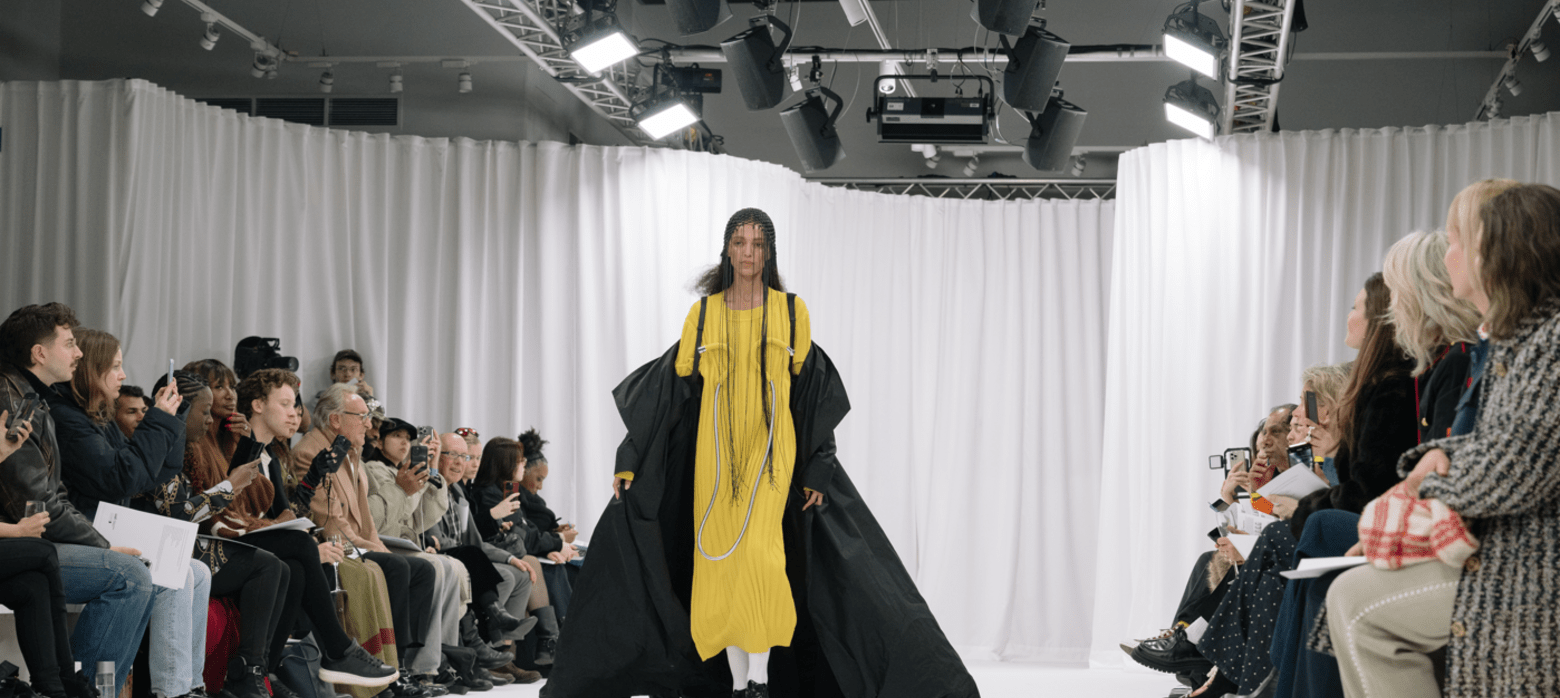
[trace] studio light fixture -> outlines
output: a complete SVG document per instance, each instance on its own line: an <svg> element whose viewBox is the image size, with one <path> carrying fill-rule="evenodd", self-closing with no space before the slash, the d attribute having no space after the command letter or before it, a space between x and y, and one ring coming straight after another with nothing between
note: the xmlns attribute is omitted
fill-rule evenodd
<svg viewBox="0 0 1560 698"><path fill-rule="evenodd" d="M675 96L648 104L635 118L638 126L654 141L692 125L698 121L699 117L685 99Z"/></svg>
<svg viewBox="0 0 1560 698"><path fill-rule="evenodd" d="M1212 139L1218 130L1219 106L1211 91L1198 85L1195 76L1187 80L1172 86L1166 92L1164 98L1165 113L1167 120L1192 132L1205 139Z"/></svg>
<svg viewBox="0 0 1560 698"><path fill-rule="evenodd" d="M273 77L276 69L276 59L265 53L261 52L256 52L252 63L251 74L254 78Z"/></svg>
<svg viewBox="0 0 1560 698"><path fill-rule="evenodd" d="M1003 99L1010 105L1019 110L1037 112L1045 109L1070 48L1070 43L1039 26L1030 25L1015 45L1009 46L1006 36L1001 37L1001 42L1009 57L1003 76Z"/></svg>
<svg viewBox="0 0 1560 698"><path fill-rule="evenodd" d="M1081 133L1087 115L1086 111L1057 95L1049 99L1045 109L1037 115L1028 114L1032 129L1026 140L1022 157L1023 161L1031 167L1042 172L1060 172L1066 168L1073 149Z"/></svg>
<svg viewBox="0 0 1560 698"><path fill-rule="evenodd" d="M839 96L821 85L816 85L807 91L805 100L780 112L782 123L805 170L811 172L827 169L846 157L835 124L843 105ZM829 101L833 102L832 111L828 106Z"/></svg>
<svg viewBox="0 0 1560 698"><path fill-rule="evenodd" d="M733 16L724 0L666 0L666 4L671 10L680 33L685 36L708 31Z"/></svg>
<svg viewBox="0 0 1560 698"><path fill-rule="evenodd" d="M473 89L471 72L467 71L462 71L458 77L458 92L463 94L470 93Z"/></svg>
<svg viewBox="0 0 1560 698"><path fill-rule="evenodd" d="M1082 177L1086 169L1087 164L1085 156L1080 155L1073 160L1073 164L1070 171L1073 177Z"/></svg>
<svg viewBox="0 0 1560 698"><path fill-rule="evenodd" d="M154 17L162 7L163 0L144 0L140 8L143 13L150 17Z"/></svg>
<svg viewBox="0 0 1560 698"><path fill-rule="evenodd" d="M971 16L979 25L991 31L1006 35L1019 36L1024 34L1032 16L1039 5L1039 0L976 0L972 9Z"/></svg>
<svg viewBox="0 0 1560 698"><path fill-rule="evenodd" d="M856 26L861 24L867 20L867 9L865 5L866 0L839 0L841 7L850 26Z"/></svg>
<svg viewBox="0 0 1560 698"><path fill-rule="evenodd" d="M619 27L614 29L584 38L571 49L571 55L588 73L596 74L639 53L637 47Z"/></svg>
<svg viewBox="0 0 1560 698"><path fill-rule="evenodd" d="M747 108L753 111L774 108L784 99L787 80L783 56L791 43L792 31L787 24L772 16L761 16L753 19L750 28L720 43L721 50L734 76ZM771 26L778 27L784 35L777 45L770 30Z"/></svg>
<svg viewBox="0 0 1560 698"><path fill-rule="evenodd" d="M1509 73L1502 79L1502 84L1512 96L1519 96L1522 92L1522 87L1520 82L1517 78L1514 73Z"/></svg>
<svg viewBox="0 0 1560 698"><path fill-rule="evenodd" d="M585 16L570 23L574 31L565 31L563 41L574 61L594 76L640 53L640 48L618 22L618 16L612 12L616 3L599 3L586 0L580 4L585 10Z"/></svg>
<svg viewBox="0 0 1560 698"><path fill-rule="evenodd" d="M328 68L322 73L318 82L319 86L319 90L323 93L330 93L333 91L334 79L333 72Z"/></svg>
<svg viewBox="0 0 1560 698"><path fill-rule="evenodd" d="M216 43L220 38L220 34L216 24L208 21L203 37L200 39L199 44L202 48L208 51L213 50Z"/></svg>
<svg viewBox="0 0 1560 698"><path fill-rule="evenodd" d="M899 61L891 60L880 61L879 75L881 76L896 75L903 75L903 69ZM898 80L884 80L877 83L879 92L886 95L894 94L897 90Z"/></svg>
<svg viewBox="0 0 1560 698"><path fill-rule="evenodd" d="M1165 55L1209 77L1218 79L1220 62L1227 43L1217 22L1197 12L1197 4L1203 0L1193 0L1181 6L1167 18L1163 32Z"/></svg>
<svg viewBox="0 0 1560 698"><path fill-rule="evenodd" d="M390 75L389 78L389 92L393 94L402 93L404 88L403 83L403 75L398 72Z"/></svg>
<svg viewBox="0 0 1560 698"><path fill-rule="evenodd" d="M965 177L973 177L979 166L980 160L979 155L976 154L971 156L962 171Z"/></svg>
<svg viewBox="0 0 1560 698"><path fill-rule="evenodd" d="M1529 44L1529 48L1536 62L1544 62L1550 57L1550 53L1545 44L1540 40L1534 40Z"/></svg>

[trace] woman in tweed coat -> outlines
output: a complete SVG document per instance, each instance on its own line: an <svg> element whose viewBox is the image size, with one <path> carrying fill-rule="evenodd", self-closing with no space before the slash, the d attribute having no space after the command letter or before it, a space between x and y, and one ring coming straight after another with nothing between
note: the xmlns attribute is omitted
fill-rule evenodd
<svg viewBox="0 0 1560 698"><path fill-rule="evenodd" d="M1481 309L1492 344L1483 379L1483 405L1473 432L1427 443L1404 455L1399 467L1404 472L1421 497L1439 499L1461 515L1481 547L1459 570L1433 560L1389 572L1365 566L1340 576L1327 598L1332 636L1349 696L1428 696L1439 691L1427 654L1445 645L1448 659L1444 694L1453 698L1495 696L1560 696L1560 675L1552 665L1560 648L1560 409L1560 261L1560 191L1544 185L1520 185L1497 195L1479 210L1480 231L1450 230L1454 244L1446 259L1455 283Z"/></svg>

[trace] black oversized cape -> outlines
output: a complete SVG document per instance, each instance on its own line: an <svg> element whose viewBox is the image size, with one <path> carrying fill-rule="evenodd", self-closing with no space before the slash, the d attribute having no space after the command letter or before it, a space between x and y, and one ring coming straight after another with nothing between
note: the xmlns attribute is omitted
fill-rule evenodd
<svg viewBox="0 0 1560 698"><path fill-rule="evenodd" d="M675 375L676 347L629 375L613 392L628 432L617 453L617 472L634 472L632 487L609 504L595 528L586 561L577 581L555 664L541 695L547 698L614 698L633 695L730 696L732 687L724 654L700 663L690 633L688 603L691 591L693 551L693 470L702 378ZM826 354L815 343L793 384L790 404L798 442L796 469L784 518L787 569L799 618L791 647L773 650L769 674L773 695L917 698L978 697L978 689L941 630L890 543L835 457L834 430L849 408L842 381ZM823 504L802 512L803 486L825 493Z"/></svg>

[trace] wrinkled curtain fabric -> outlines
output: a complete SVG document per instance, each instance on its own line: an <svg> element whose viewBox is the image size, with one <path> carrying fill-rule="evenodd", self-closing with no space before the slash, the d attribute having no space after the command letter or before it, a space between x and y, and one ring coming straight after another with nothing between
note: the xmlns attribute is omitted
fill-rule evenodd
<svg viewBox="0 0 1560 698"><path fill-rule="evenodd" d="M1170 623L1180 580L1210 541L1202 535L1216 525L1205 504L1214 498L1223 474L1207 469L1208 456L1245 443L1269 408L1301 400L1300 373L1308 366L1353 359L1344 343L1346 316L1366 277L1377 271L1390 244L1411 231L1441 229L1454 194L1474 181L1497 176L1560 186L1560 113L1454 126L1284 133L1158 143L1129 152L1121 159L1111 280L1099 538L1091 660L1098 664L1121 664L1124 658L1115 643L1152 634Z"/></svg>
<svg viewBox="0 0 1560 698"><path fill-rule="evenodd" d="M72 305L86 325L114 332L123 342L130 382L148 388L167 364L214 356L230 362L234 343L248 335L280 337L285 354L299 357L306 401L324 386L333 351L350 346L365 354L367 376L395 416L440 428L474 427L487 439L536 426L551 443L546 496L553 509L584 528L594 524L607 498L615 450L624 432L609 391L631 370L661 354L678 337L696 274L716 260L725 219L742 206L763 207L778 225L777 259L789 288L806 298L817 340L827 344L846 382L854 408L838 432L840 455L955 647L977 654L1080 663L1090 647L1104 398L1106 329L1115 203L1094 201L983 202L880 195L817 186L776 165L673 150L434 139L330 130L236 115L133 81L0 83L0 309L59 299Z"/></svg>

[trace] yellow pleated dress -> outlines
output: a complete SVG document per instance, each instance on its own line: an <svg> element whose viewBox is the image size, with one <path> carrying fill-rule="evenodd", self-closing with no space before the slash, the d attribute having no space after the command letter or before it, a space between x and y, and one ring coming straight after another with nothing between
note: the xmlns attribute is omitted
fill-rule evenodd
<svg viewBox="0 0 1560 698"><path fill-rule="evenodd" d="M690 616L691 634L701 658L709 659L731 645L753 654L791 643L797 615L787 579L782 520L796 457L795 435L790 413L789 398L792 375L800 370L811 342L806 306L797 298L794 356L790 350L790 317L784 293L768 289L767 376L760 377L759 353L764 307L738 311L727 308L722 294L711 295L707 304L699 369L703 382L696 451L693 510L695 538ZM700 306L695 302L685 322L676 365L679 376L692 374ZM771 436L762 401L772 397L773 446L766 464Z"/></svg>

